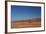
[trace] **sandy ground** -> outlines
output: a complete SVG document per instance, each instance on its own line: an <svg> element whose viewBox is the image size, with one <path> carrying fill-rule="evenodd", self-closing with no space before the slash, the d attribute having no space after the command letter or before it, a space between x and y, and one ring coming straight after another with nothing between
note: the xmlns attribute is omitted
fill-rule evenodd
<svg viewBox="0 0 46 34"><path fill-rule="evenodd" d="M26 20L28 21L24 20L26 21L16 21L11 23L11 27L14 28L23 28L34 27L40 27L41 25L41 21L39 20Z"/></svg>

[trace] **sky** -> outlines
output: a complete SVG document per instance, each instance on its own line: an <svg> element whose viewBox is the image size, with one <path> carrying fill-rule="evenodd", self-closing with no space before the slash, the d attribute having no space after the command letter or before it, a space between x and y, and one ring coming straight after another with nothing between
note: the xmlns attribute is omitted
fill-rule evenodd
<svg viewBox="0 0 46 34"><path fill-rule="evenodd" d="M26 20L34 18L40 18L41 16L41 7L35 6L23 6L11 5L11 19L12 21L17 20Z"/></svg>

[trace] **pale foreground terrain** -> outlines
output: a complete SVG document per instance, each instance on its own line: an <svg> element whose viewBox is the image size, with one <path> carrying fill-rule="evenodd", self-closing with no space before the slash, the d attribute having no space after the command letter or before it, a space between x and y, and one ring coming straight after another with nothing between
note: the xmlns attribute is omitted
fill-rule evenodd
<svg viewBox="0 0 46 34"><path fill-rule="evenodd" d="M36 18L34 19L29 20L25 20L13 21L11 23L11 27L14 28L23 28L34 27L40 27L41 25L41 19L40 18Z"/></svg>

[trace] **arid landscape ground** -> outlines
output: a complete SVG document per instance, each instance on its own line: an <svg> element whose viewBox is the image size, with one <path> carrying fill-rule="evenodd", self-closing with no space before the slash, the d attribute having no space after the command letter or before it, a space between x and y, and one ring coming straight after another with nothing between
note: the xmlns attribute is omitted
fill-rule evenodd
<svg viewBox="0 0 46 34"><path fill-rule="evenodd" d="M11 21L11 28L23 28L34 27L40 27L41 25L41 19L39 18L34 18L30 20L21 20L15 21Z"/></svg>

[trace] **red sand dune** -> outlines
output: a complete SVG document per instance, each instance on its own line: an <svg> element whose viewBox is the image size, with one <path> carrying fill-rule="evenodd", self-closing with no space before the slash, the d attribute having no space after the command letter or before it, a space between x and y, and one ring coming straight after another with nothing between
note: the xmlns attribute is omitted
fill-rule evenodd
<svg viewBox="0 0 46 34"><path fill-rule="evenodd" d="M34 27L40 27L41 25L41 19L39 18L34 18L30 20L24 20L12 21L11 23L11 27L14 28L23 28Z"/></svg>

